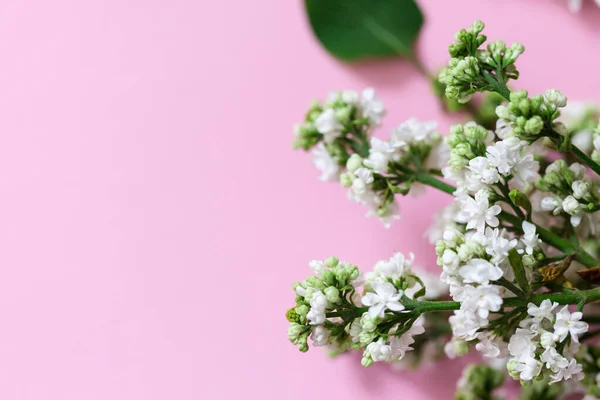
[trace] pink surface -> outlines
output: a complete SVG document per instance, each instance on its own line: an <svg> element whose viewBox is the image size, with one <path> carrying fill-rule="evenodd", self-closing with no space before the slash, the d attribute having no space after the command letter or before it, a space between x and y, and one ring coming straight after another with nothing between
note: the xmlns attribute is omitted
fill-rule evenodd
<svg viewBox="0 0 600 400"><path fill-rule="evenodd" d="M401 61L343 66L324 53L309 33L300 1L115 1L11 1L0 5L0 107L2 191L0 309L0 398L9 400L302 399L326 399L338 393L346 399L447 399L460 369L447 363L425 373L404 375L381 365L365 371L356 356L330 360L317 348L302 356L287 340L284 312L294 302L290 284L308 274L307 261L333 254L367 268L396 250L416 252L418 263L434 268L433 250L422 237L434 208L448 199L435 195L419 201L403 199L404 220L387 231L378 221L363 218L364 209L346 201L344 191L336 184L320 184L306 154L291 151L291 124L300 120L309 101L333 89L375 87L391 112L381 133L410 116L440 120L443 132L458 117L444 118L423 79ZM562 2L477 0L457 1L420 1L428 19L417 47L429 69L446 62L445 48L454 31L479 18L487 21L489 37L523 41L528 50L519 64L523 77L518 86L537 92L554 85L575 99L593 98L600 90L597 75L600 13L589 7L583 15L572 16Z"/></svg>

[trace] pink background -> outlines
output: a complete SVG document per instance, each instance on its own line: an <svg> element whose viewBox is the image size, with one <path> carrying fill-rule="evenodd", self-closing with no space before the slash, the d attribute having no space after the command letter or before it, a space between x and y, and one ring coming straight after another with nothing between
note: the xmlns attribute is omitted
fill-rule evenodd
<svg viewBox="0 0 600 400"><path fill-rule="evenodd" d="M346 399L448 399L461 368L448 363L428 372L401 374L381 365L365 370L354 355L329 361L319 348L302 355L287 341L284 311L294 303L290 284L308 274L307 261L335 254L366 268L395 251L415 251L419 263L435 269L433 250L422 236L434 208L448 200L433 193L425 200L402 199L404 219L388 231L377 221L363 218L364 209L347 201L339 185L320 183L306 153L291 151L292 124L301 119L309 101L334 89L375 87L390 111L381 135L408 117L439 120L442 133L460 117L445 117L428 91L428 84L403 61L371 62L350 67L336 62L317 45L307 27L301 1L81 0L27 1L5 0L0 7L0 110L2 189L0 309L0 398L9 400L283 399L324 399L337 394ZM430 70L447 61L445 49L455 31L479 18L487 22L489 37L522 41L528 48L519 65L523 76L517 86L539 92L554 85L576 99L593 98L599 92L598 61L600 12L589 6L584 14L570 15L564 2L523 0L419 1L428 19L417 47Z"/></svg>

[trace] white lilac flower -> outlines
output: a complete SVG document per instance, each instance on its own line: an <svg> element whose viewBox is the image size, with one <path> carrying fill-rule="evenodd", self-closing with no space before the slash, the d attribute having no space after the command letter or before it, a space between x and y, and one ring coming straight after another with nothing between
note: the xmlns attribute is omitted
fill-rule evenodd
<svg viewBox="0 0 600 400"><path fill-rule="evenodd" d="M577 227L581 222L582 218L581 216L582 206L577 200L574 196L570 195L563 200L562 205L563 210L568 214L571 215L570 221L573 226Z"/></svg>
<svg viewBox="0 0 600 400"><path fill-rule="evenodd" d="M387 309L394 311L400 311L404 310L404 306L399 301L403 294L402 290L397 290L394 285L388 282L377 281L372 284L373 292L366 293L362 298L362 302L364 305L369 307L368 313L371 318L379 317L383 318L384 314Z"/></svg>
<svg viewBox="0 0 600 400"><path fill-rule="evenodd" d="M586 171L586 167L583 165L579 163L574 163L569 166L569 168L574 174L574 178L575 180L579 180L583 179Z"/></svg>
<svg viewBox="0 0 600 400"><path fill-rule="evenodd" d="M334 109L325 109L317 118L315 121L315 126L318 132L324 135L324 140L326 143L330 143L341 135L342 131L342 126L337 119Z"/></svg>
<svg viewBox="0 0 600 400"><path fill-rule="evenodd" d="M499 280L503 276L503 272L501 268L484 259L475 258L470 260L463 266L459 270L459 275L463 278L465 283L476 283L486 285L491 281Z"/></svg>
<svg viewBox="0 0 600 400"><path fill-rule="evenodd" d="M398 204L395 200L387 205L385 209L379 209L380 199L377 197L377 201L364 203L372 208L366 213L366 217L377 217L383 224L385 228L389 228L393 221L401 218L400 213L400 208Z"/></svg>
<svg viewBox="0 0 600 400"><path fill-rule="evenodd" d="M470 312L461 310L456 310L453 315L448 318L452 328L453 336L457 338L465 341L469 341L475 339L477 335L477 331L481 326L480 322L474 314Z"/></svg>
<svg viewBox="0 0 600 400"><path fill-rule="evenodd" d="M390 361L392 357L392 349L390 345L386 344L382 337L376 342L372 342L367 346L366 351L371 357L375 362Z"/></svg>
<svg viewBox="0 0 600 400"><path fill-rule="evenodd" d="M502 339L498 337L493 335L493 333L489 331L484 333L480 333L478 337L478 342L476 345L476 350L482 353L483 357L492 359L497 358L501 356L506 345L506 344Z"/></svg>
<svg viewBox="0 0 600 400"><path fill-rule="evenodd" d="M354 172L355 176L354 180L352 182L352 191L359 199L369 192L369 187L367 186L374 181L373 173L370 169L362 167L363 168L359 168Z"/></svg>
<svg viewBox="0 0 600 400"><path fill-rule="evenodd" d="M559 339L558 335L552 332L543 332L540 336L540 345L545 349L551 348L555 347Z"/></svg>
<svg viewBox="0 0 600 400"><path fill-rule="evenodd" d="M381 123L381 118L385 115L386 111L384 105L382 101L376 97L374 88L366 88L362 94L362 98L360 103L362 114L362 116L368 118L373 124L378 125Z"/></svg>
<svg viewBox="0 0 600 400"><path fill-rule="evenodd" d="M330 305L325 295L320 291L315 291L312 296L310 302L310 310L307 315L307 319L309 320L311 325L318 325L324 323L326 318L325 311Z"/></svg>
<svg viewBox="0 0 600 400"><path fill-rule="evenodd" d="M517 246L518 242L517 239L510 239L506 237L506 231L496 228L494 229L487 227L484 233L476 232L472 235L471 239L478 241L481 245L485 247L487 254L492 257L490 261L494 264L500 264L507 258L510 251Z"/></svg>
<svg viewBox="0 0 600 400"><path fill-rule="evenodd" d="M501 113L506 116L505 120L504 117L500 117L496 122L496 127L495 132L498 137L502 139L509 137L512 133L512 128L511 124L508 120L509 117L507 108L503 106L499 106L496 110L497 115L500 116ZM500 114L497 112L500 107Z"/></svg>
<svg viewBox="0 0 600 400"><path fill-rule="evenodd" d="M562 199L558 197L554 197L549 196L545 197L541 200L540 207L542 211L551 211L554 215L558 215L559 214L563 211L562 204Z"/></svg>
<svg viewBox="0 0 600 400"><path fill-rule="evenodd" d="M530 355L522 358L512 360L508 363L507 367L509 370L509 372L514 371L515 374L519 376L521 380L529 381L532 380L540 374L542 367L542 363Z"/></svg>
<svg viewBox="0 0 600 400"><path fill-rule="evenodd" d="M383 141L377 138L371 138L371 147L369 153L369 157L364 160L364 165L374 170L374 172L381 173L387 172L389 162L393 159L396 152L396 148L388 141Z"/></svg>
<svg viewBox="0 0 600 400"><path fill-rule="evenodd" d="M563 201L562 203L562 207L565 212L571 215L577 215L579 212L581 208L580 204L574 196L567 196Z"/></svg>
<svg viewBox="0 0 600 400"><path fill-rule="evenodd" d="M545 364L547 368L555 372L556 372L560 369L564 369L569 365L569 361L563 356L553 347L548 347L541 355L540 360Z"/></svg>
<svg viewBox="0 0 600 400"><path fill-rule="evenodd" d="M515 137L508 137L502 141L496 142L494 145L488 146L486 150L487 158L492 166L496 167L499 173L506 176L510 174L513 166L515 166L520 155L519 153L522 147L521 141Z"/></svg>
<svg viewBox="0 0 600 400"><path fill-rule="evenodd" d="M340 168L337 162L331 156L329 152L326 148L323 143L320 143L314 148L312 161L315 166L321 172L320 181L335 181L339 180Z"/></svg>
<svg viewBox="0 0 600 400"><path fill-rule="evenodd" d="M364 160L364 165L370 168L375 172L380 174L387 172L388 166L390 160L386 156L383 152L371 151L368 158Z"/></svg>
<svg viewBox="0 0 600 400"><path fill-rule="evenodd" d="M442 255L442 262L444 269L448 271L451 275L457 273L459 264L460 264L460 260L457 253L450 249L446 249Z"/></svg>
<svg viewBox="0 0 600 400"><path fill-rule="evenodd" d="M559 336L559 341L562 341L566 339L567 335L570 335L572 340L577 344L579 340L579 336L588 331L588 324L580 319L584 315L580 312L574 312L572 313L568 310L568 306L564 306L556 315L556 320L554 324L554 333Z"/></svg>
<svg viewBox="0 0 600 400"><path fill-rule="evenodd" d="M460 212L461 218L468 220L467 229L475 229L478 231L483 232L485 228L486 224L492 227L497 227L499 224L499 220L497 216L501 211L500 206L496 205L489 206L488 192L484 190L481 190L476 193L474 198L467 195L464 195L457 198L460 204Z"/></svg>
<svg viewBox="0 0 600 400"><path fill-rule="evenodd" d="M312 260L309 264L309 266L313 271L315 274L320 275L323 271L325 268L325 264L323 261L317 260Z"/></svg>
<svg viewBox="0 0 600 400"><path fill-rule="evenodd" d="M394 280L399 280L403 278L407 278L412 273L411 269L414 259L414 254L409 252L409 256L407 259L401 252L397 252L388 260L380 260L375 265L372 272L367 273L367 280L371 281L375 281L378 279L383 278L383 280L389 279Z"/></svg>
<svg viewBox="0 0 600 400"><path fill-rule="evenodd" d="M555 109L565 107L567 104L567 97L560 91L556 89L548 89L543 95L543 100L545 105L554 107Z"/></svg>
<svg viewBox="0 0 600 400"><path fill-rule="evenodd" d="M318 325L312 329L311 338L313 341L313 345L316 346L323 346L327 345L328 340L329 336L329 330L322 325Z"/></svg>
<svg viewBox="0 0 600 400"><path fill-rule="evenodd" d="M553 311L557 308L559 304L550 300L546 299L541 302L541 303L538 307L533 303L529 303L527 309L527 313L533 318L533 322L537 323L541 322L545 319L549 321L553 321L554 317Z"/></svg>
<svg viewBox="0 0 600 400"><path fill-rule="evenodd" d="M355 91L350 90L346 90L342 92L342 101L350 105L358 105L360 101L360 94Z"/></svg>
<svg viewBox="0 0 600 400"><path fill-rule="evenodd" d="M583 199L589 195L589 191L590 187L589 183L581 180L576 180L578 181L574 181L572 185L573 195L576 199Z"/></svg>
<svg viewBox="0 0 600 400"><path fill-rule="evenodd" d="M583 379L584 375L582 365L577 363L575 359L571 358L569 364L564 368L560 368L555 374L551 376L552 380L551 379L550 383L554 383L563 380L574 379L578 381Z"/></svg>
<svg viewBox="0 0 600 400"><path fill-rule="evenodd" d="M392 145L396 148L402 148L413 143L426 140L435 130L437 126L436 121L431 121L421 122L414 118L410 118L402 123L393 130L391 141Z"/></svg>
<svg viewBox="0 0 600 400"><path fill-rule="evenodd" d="M500 287L495 285L480 285L476 287L470 285L466 285L462 294L461 309L465 311L469 311L477 314L482 319L487 319L490 311L494 312L499 311L502 305L503 301L500 295Z"/></svg>
<svg viewBox="0 0 600 400"><path fill-rule="evenodd" d="M511 355L516 359L521 359L529 357L533 354L536 348L536 343L532 342L535 335L534 333L527 329L517 328L515 333L511 337L508 345L508 349Z"/></svg>
<svg viewBox="0 0 600 400"><path fill-rule="evenodd" d="M536 230L536 226L528 221L523 221L522 227L524 234L522 238L521 237L521 241L525 246L525 252L530 255L533 254L533 251L538 245L541 241L538 237Z"/></svg>
<svg viewBox="0 0 600 400"><path fill-rule="evenodd" d="M524 189L527 183L533 182L541 177L538 172L539 168L539 164L534 158L533 154L527 154L522 157L518 159L517 163L513 167L513 179L512 181L516 187L520 189Z"/></svg>
<svg viewBox="0 0 600 400"><path fill-rule="evenodd" d="M421 334L425 332L424 324L425 318L421 315L415 321L408 331L403 334L399 337L394 337L390 344L396 357L400 359L404 357L407 351L413 350L414 349L410 346L415 343L413 336Z"/></svg>
<svg viewBox="0 0 600 400"><path fill-rule="evenodd" d="M392 338L388 344L382 337L377 342L372 342L367 346L366 351L371 357L373 361L377 362L384 361L400 360L405 356L407 351L414 350L411 346L415 341L413 336L422 334L425 330L423 326L424 322L424 317L420 316L406 332L399 337L395 336L398 326L391 329L388 334Z"/></svg>
<svg viewBox="0 0 600 400"><path fill-rule="evenodd" d="M470 173L466 175L467 181L467 188L472 191L476 191L486 187L483 185L491 185L497 183L500 177L498 170L486 157L475 157L469 161L469 165L467 167Z"/></svg>

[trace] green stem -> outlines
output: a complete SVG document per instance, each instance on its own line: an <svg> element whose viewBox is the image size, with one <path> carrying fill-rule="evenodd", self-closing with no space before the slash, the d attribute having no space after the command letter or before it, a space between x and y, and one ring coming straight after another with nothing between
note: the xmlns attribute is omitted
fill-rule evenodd
<svg viewBox="0 0 600 400"><path fill-rule="evenodd" d="M547 299L562 305L584 304L600 300L600 287L588 290L575 290L565 293L547 293L535 294L526 299L519 297L512 297L504 299L503 304L504 307L526 307L530 302L538 305L543 301ZM460 309L460 302L452 301L417 301L403 296L401 303L405 306L405 310L396 314L400 316L404 315L408 316L413 315L418 315L430 312L451 311ZM357 307L351 310L327 313L327 318L339 317L346 318L358 318L368 311L368 307Z"/></svg>
<svg viewBox="0 0 600 400"><path fill-rule="evenodd" d="M487 72L483 72L483 76L487 83L492 87L492 91L496 92L502 96L506 99L510 101L510 91L504 82L500 82L491 74Z"/></svg>
<svg viewBox="0 0 600 400"><path fill-rule="evenodd" d="M429 174L423 173L415 173L415 177L417 181L426 185L433 187L451 195L456 191L456 187L455 187L444 182Z"/></svg>
<svg viewBox="0 0 600 400"><path fill-rule="evenodd" d="M452 311L460 309L460 303L453 301L420 301L414 300L407 298L403 298L402 302L404 305L406 310L409 310L416 314L421 314L429 312L442 311Z"/></svg>
<svg viewBox="0 0 600 400"><path fill-rule="evenodd" d="M600 165L594 161L586 154L575 146L571 144L571 150L578 159L599 175L600 175Z"/></svg>
<svg viewBox="0 0 600 400"><path fill-rule="evenodd" d="M511 291L512 293L521 298L525 298L525 293L512 283L507 280L506 278L502 277L502 278L494 282L493 283L503 287Z"/></svg>

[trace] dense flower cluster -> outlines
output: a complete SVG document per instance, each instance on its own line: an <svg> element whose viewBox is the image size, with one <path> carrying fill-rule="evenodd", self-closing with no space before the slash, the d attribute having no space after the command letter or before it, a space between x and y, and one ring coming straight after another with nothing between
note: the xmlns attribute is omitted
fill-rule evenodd
<svg viewBox="0 0 600 400"><path fill-rule="evenodd" d="M312 339L313 346L328 346L336 352L342 352L352 349L363 349L363 364L367 366L378 361L394 362L403 359L407 352L413 350L414 336L422 334L425 330L426 318L409 309L415 300L420 298L429 299L442 298L447 295L447 287L424 271L417 276L412 269L413 255L407 258L401 253L396 253L388 260L379 261L363 282L357 267L332 257L324 261L313 261L309 264L315 274L293 285L297 295L296 306L288 311L287 317L290 322L287 337L303 351L309 350L308 339Z"/></svg>
<svg viewBox="0 0 600 400"><path fill-rule="evenodd" d="M551 374L551 383L569 379L581 380L583 378L582 367L574 357L580 348L579 337L588 330L588 324L581 320L582 312L570 312L567 305L558 309L559 304L546 299L538 306L529 302L527 310L528 317L521 321L515 333L511 336L508 349L512 358L507 365L509 373L514 377L528 382L543 373Z"/></svg>
<svg viewBox="0 0 600 400"><path fill-rule="evenodd" d="M469 122L452 126L445 139L436 132L436 123L409 119L394 129L387 140L373 136L373 130L381 121L385 108L370 89L361 96L351 91L336 93L322 105L314 103L308 111L305 123L296 128L296 145L312 152L322 180L339 180L348 190L350 200L363 204L388 227L399 215L396 195L419 194L426 185L451 195L454 201L435 214L435 222L426 234L434 246L441 271L439 280L413 267L414 255L394 254L390 259L380 261L363 278L355 266L334 258L310 263L316 274L295 285L296 306L288 311L288 338L303 351L308 350L308 338L316 346L326 346L335 353L360 349L364 367L376 362L423 364L443 354L451 358L467 354L473 347L489 365L468 366L457 386L456 399L503 399L499 389L507 375L523 383L522 399L554 399L577 390L586 394L585 400L600 399L600 348L587 340L600 334L600 319L592 304L600 300L600 231L600 107L568 105L567 96L553 88L531 98L526 91L511 91L506 83L519 77L515 62L525 49L519 44L508 47L501 41L492 42L484 49L483 23L477 21L471 28L459 32L449 50L451 60L439 79L446 97L466 103L477 92L488 92L505 99L501 104L489 94L481 106L490 108L494 124Z"/></svg>

